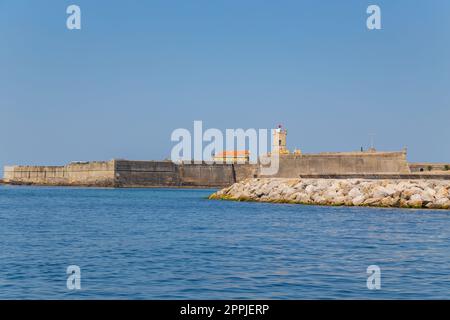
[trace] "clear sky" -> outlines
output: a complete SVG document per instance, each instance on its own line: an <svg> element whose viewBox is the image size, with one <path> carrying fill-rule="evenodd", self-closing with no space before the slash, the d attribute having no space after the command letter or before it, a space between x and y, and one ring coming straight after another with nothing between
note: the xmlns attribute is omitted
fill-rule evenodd
<svg viewBox="0 0 450 320"><path fill-rule="evenodd" d="M305 152L358 150L369 145L371 132L375 134L375 147L384 150L398 150L407 145L411 161L450 161L450 0L328 1L199 0L123 1L60 0L48 1L0 0L0 164L63 164L73 160L106 160L114 158L143 159L162 159L168 157L173 144L169 138L175 128L192 128L194 120L202 120L206 128L271 128L280 123L288 127L288 148L298 147ZM82 13L82 30L69 31L66 27L66 7L71 4L80 5ZM366 7L371 4L380 5L382 14L382 30L369 31L366 27Z"/></svg>

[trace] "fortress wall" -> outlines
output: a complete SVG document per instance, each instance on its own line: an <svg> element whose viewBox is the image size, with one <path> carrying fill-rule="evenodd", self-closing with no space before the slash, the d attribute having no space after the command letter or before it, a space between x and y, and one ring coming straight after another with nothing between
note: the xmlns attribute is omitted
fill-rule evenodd
<svg viewBox="0 0 450 320"><path fill-rule="evenodd" d="M105 162L72 163L66 166L21 166L5 167L4 174L5 182L20 184L67 185L118 187L175 187L179 186L194 187L218 187L227 186L245 179L260 176L260 169L258 165L248 164L192 164L188 163L176 164L170 161L143 161L114 160ZM355 152L353 153L330 153L281 156L278 174L269 177L282 178L297 178L301 176L333 177L346 176L375 176L400 175L406 178L411 174L404 152L389 152L363 153Z"/></svg>
<svg viewBox="0 0 450 320"><path fill-rule="evenodd" d="M167 186L202 187L219 187L231 185L235 182L252 176L256 171L256 167L244 164L240 165L224 164L188 163L176 164L170 161L139 161L115 160L116 176L116 185L122 187L163 187Z"/></svg>
<svg viewBox="0 0 450 320"><path fill-rule="evenodd" d="M4 180L7 182L16 183L39 184L49 183L56 184L67 182L68 180L65 173L64 166L10 166L4 168Z"/></svg>
<svg viewBox="0 0 450 320"><path fill-rule="evenodd" d="M450 163L409 163L409 165L411 172L425 172L425 173L429 171L445 171L449 173L450 175Z"/></svg>
<svg viewBox="0 0 450 320"><path fill-rule="evenodd" d="M170 161L139 161L115 160L116 181L116 185L120 187L149 187L172 186L180 186L180 177L177 165Z"/></svg>
<svg viewBox="0 0 450 320"><path fill-rule="evenodd" d="M95 161L97 162L79 163L73 163L66 166L65 165L67 177L70 185L89 185L110 187L114 186L114 180L115 174L114 161Z"/></svg>
<svg viewBox="0 0 450 320"><path fill-rule="evenodd" d="M406 153L402 152L384 152L364 153L354 152L352 153L327 153L315 154L293 155L284 155L280 157L279 171L274 177L292 178L304 175L318 174L325 175L348 174L377 174L402 173L406 174L410 172L408 164L406 160Z"/></svg>
<svg viewBox="0 0 450 320"><path fill-rule="evenodd" d="M255 164L235 164L234 167L235 174L235 178L236 182L239 182L246 179L250 178L254 178L258 176L258 171L259 165Z"/></svg>
<svg viewBox="0 0 450 320"><path fill-rule="evenodd" d="M114 166L111 160L110 162L94 162L70 164L66 166L6 166L4 170L4 178L5 182L16 184L58 185L75 185L98 186L113 186L114 180Z"/></svg>
<svg viewBox="0 0 450 320"><path fill-rule="evenodd" d="M232 184L236 181L235 176L234 169L232 164L207 164L203 163L201 164L183 164L179 165L180 178L182 186L209 187L227 186Z"/></svg>
<svg viewBox="0 0 450 320"><path fill-rule="evenodd" d="M179 186L192 187L218 187L230 185L235 182L234 178L233 165L229 164L192 164L190 163L176 164L170 161L139 161L115 160L116 176L116 185L120 187L175 187Z"/></svg>
<svg viewBox="0 0 450 320"><path fill-rule="evenodd" d="M4 178L5 182L16 184L59 185L97 186L114 187L175 187L180 186L203 187L221 187L235 183L235 174L233 165L229 164L176 164L170 161L141 161L113 160L106 162L72 163L66 166L19 166L5 167L5 173ZM238 165L238 176L246 178L247 165Z"/></svg>

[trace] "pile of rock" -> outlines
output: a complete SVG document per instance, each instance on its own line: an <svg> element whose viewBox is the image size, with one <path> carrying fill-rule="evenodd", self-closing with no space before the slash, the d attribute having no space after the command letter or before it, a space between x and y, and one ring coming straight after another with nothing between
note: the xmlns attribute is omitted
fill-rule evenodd
<svg viewBox="0 0 450 320"><path fill-rule="evenodd" d="M270 178L260 178L258 179L248 179L221 190L211 195L209 199L220 199L244 201L252 201L305 204L342 206L355 206L395 207L412 208L450 209L450 181L442 180L379 180L357 179L292 179Z"/></svg>

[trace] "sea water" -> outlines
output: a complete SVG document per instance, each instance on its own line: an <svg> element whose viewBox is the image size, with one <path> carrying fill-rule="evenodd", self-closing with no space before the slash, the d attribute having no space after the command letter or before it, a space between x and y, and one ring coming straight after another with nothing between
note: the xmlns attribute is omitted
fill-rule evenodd
<svg viewBox="0 0 450 320"><path fill-rule="evenodd" d="M0 299L365 299L450 298L450 211L333 207L254 203L208 200L207 196L215 190L163 189L115 189L0 186ZM379 266L381 288L369 290L367 267ZM80 289L69 290L67 269L70 265L79 267Z"/></svg>

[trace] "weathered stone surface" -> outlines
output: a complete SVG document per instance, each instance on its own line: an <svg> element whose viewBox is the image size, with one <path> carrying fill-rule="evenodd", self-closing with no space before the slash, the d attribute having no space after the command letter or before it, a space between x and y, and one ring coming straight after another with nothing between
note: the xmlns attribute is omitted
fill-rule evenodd
<svg viewBox="0 0 450 320"><path fill-rule="evenodd" d="M246 200L251 201L296 203L305 204L363 206L394 207L441 209L450 209L450 181L436 180L379 180L357 179L294 179L272 178L258 178L245 180L215 193L209 198L214 199Z"/></svg>
<svg viewBox="0 0 450 320"><path fill-rule="evenodd" d="M4 166L4 181L11 184L71 186L121 187L223 187L232 185L235 181L240 181L245 177L254 176L254 166L250 164L244 165L218 164L194 163L196 164L184 163L178 164L171 161L142 161L120 160L112 160L108 161L76 162L63 166Z"/></svg>

